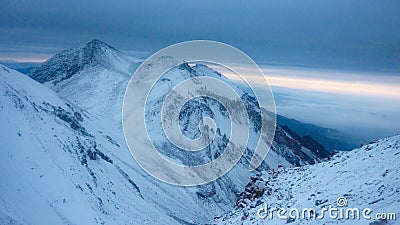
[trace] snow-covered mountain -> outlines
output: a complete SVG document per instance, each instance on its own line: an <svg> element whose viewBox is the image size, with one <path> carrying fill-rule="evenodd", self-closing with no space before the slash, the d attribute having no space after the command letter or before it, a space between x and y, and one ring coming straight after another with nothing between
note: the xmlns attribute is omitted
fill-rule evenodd
<svg viewBox="0 0 400 225"><path fill-rule="evenodd" d="M108 118L105 122L111 121L110 125L119 124L123 97L127 82L141 61L139 58L124 55L119 51L105 43L95 39L85 44L65 50L55 55L34 70L28 75L33 79L56 91L61 98L74 104L81 108L101 117Z"/></svg>
<svg viewBox="0 0 400 225"><path fill-rule="evenodd" d="M227 224L263 224L267 223L282 224L366 224L374 225L382 224L400 224L398 220L390 219L383 219L376 213L386 213L387 218L389 213L395 213L398 218L400 214L400 135L396 136L382 139L349 152L341 152L334 155L331 159L321 163L297 168L280 169L272 171L265 171L252 179L238 199L235 209L231 212L217 219L212 223ZM316 210L317 215L322 216L322 208L326 209L330 206L343 209L345 213L348 208L356 208L360 211L367 208L371 209L370 218L360 215L361 219L339 220L331 219L326 212L323 219L309 219L295 218L280 219L275 212L273 219L269 219L269 215L263 210L259 210L267 205L267 211L272 208L284 208L288 211L294 207L300 211L305 208L312 208ZM288 217L287 211L284 216ZM260 218L259 213L263 219Z"/></svg>
<svg viewBox="0 0 400 225"><path fill-rule="evenodd" d="M105 43L98 40L93 40L83 45L72 48L55 55L31 73L30 77L56 91L61 98L102 118L104 124L113 127L117 124L121 130L122 105L124 92L131 75L138 65L139 59L126 56L114 48ZM170 70L154 88L162 89L162 94L152 101L156 102L151 110L147 115L151 115L155 118L159 117L161 100L172 88L180 82L194 76L207 76L222 79L225 83L229 83L242 95L248 111L252 110L253 114L257 114L258 106L250 94L243 91L232 82L219 73L203 65L199 65L192 67L184 63L181 67ZM325 153L319 154L317 148L302 149L301 140L297 140L279 127L276 130L276 141L273 147L274 152L269 155L274 158L287 158L270 160L270 166L275 167L280 164L285 166L296 165L301 165L318 162L320 158L326 157ZM201 114L189 113L186 119L191 120L192 128L197 131L197 122L205 115L203 111L198 109L198 104L194 103L188 110ZM219 111L219 107L207 102L206 107L208 111ZM257 115L253 115L253 125L257 124ZM250 143L250 148L255 148L254 141ZM165 144L163 140L156 140L161 145ZM277 156L273 157L276 152Z"/></svg>
<svg viewBox="0 0 400 225"><path fill-rule="evenodd" d="M0 223L43 224L160 224L205 223L217 215L221 215L233 207L236 201L236 196L250 180L252 174L248 169L249 154L233 169L223 177L209 184L195 187L186 188L169 185L156 180L139 167L130 154L124 139L121 124L121 117L123 94L131 73L138 65L139 60L126 56L101 41L95 40L84 45L67 50L53 57L36 69L29 75L37 81L4 66L0 66L0 119L2 126L0 133L2 144L0 148ZM303 142L278 126L272 150L266 159L264 168L276 168L280 165L287 167L311 164L320 161L324 155L319 148L305 147ZM181 119L186 122L186 133L196 135L196 131L191 129L204 114L196 108L200 102L206 112L209 108L220 115L225 112L216 110L216 104L201 100L187 109L188 114ZM182 79L186 76L214 76L225 80L223 76L207 67L200 65L192 67L184 63L183 66L170 71L166 76L177 76L176 80ZM243 93L245 103L255 111L259 110L250 97ZM173 148L164 148L161 152L175 156L185 160L185 155L177 155ZM162 147L166 142L162 138L154 140ZM161 85L174 85L170 81L164 80ZM212 151L219 151L216 145ZM150 114L158 112L150 110ZM252 135L257 134L256 128Z"/></svg>
<svg viewBox="0 0 400 225"><path fill-rule="evenodd" d="M173 224L180 223L166 214L165 205L156 205L154 201L162 203L176 201L175 205L179 207L179 197L173 196L152 182L150 178L140 169L133 165L130 154L102 128L94 117L90 117L89 113L78 109L60 99L54 92L16 71L0 66L0 118L1 124L0 135L2 142L0 154L0 224L131 224L142 223L157 224L161 219ZM150 210L158 211L157 217L152 216ZM164 197L157 198L158 193ZM167 207L174 207L172 203Z"/></svg>

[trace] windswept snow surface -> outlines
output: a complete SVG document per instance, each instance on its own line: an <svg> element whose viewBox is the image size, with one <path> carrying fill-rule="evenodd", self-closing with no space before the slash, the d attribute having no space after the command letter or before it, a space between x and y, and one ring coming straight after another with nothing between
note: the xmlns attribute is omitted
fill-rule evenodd
<svg viewBox="0 0 400 225"><path fill-rule="evenodd" d="M65 103L56 93L14 70L1 66L1 85L0 118L2 126L0 133L2 142L0 172L0 218L1 223L42 224L143 224L158 224L205 223L215 216L224 213L234 205L236 195L248 181L251 175L245 164L231 171L227 176L208 185L190 188L183 188L166 184L152 178L136 164L125 145L121 131L109 128L104 122L104 117L100 117L70 103ZM271 156L271 167L280 164L290 166L290 162L283 157L276 154ZM286 146L287 151L291 152L290 147ZM285 142L279 144L285 147Z"/></svg>
<svg viewBox="0 0 400 225"><path fill-rule="evenodd" d="M125 55L111 46L101 41L95 39L83 45L65 50L55 55L34 70L28 75L33 79L43 84L56 92L64 100L70 102L91 113L105 119L103 123L114 128L117 124L120 128L122 101L128 81L141 61L141 59Z"/></svg>
<svg viewBox="0 0 400 225"><path fill-rule="evenodd" d="M135 224L142 223L156 224L160 221L173 224L179 224L179 222L167 215L162 203L173 201L180 201L178 197L162 193L163 197L156 200L157 193L161 188L151 184L141 170L131 165L131 157L128 151L120 149L119 144L111 136L102 132L102 128L96 125L96 120L89 119L89 114L64 103L54 92L16 71L0 66L0 135L1 139L0 164L0 224ZM145 196L155 196L152 201ZM153 200L157 201L161 204L156 204ZM178 211L183 209L174 208Z"/></svg>
<svg viewBox="0 0 400 225"><path fill-rule="evenodd" d="M337 154L330 160L314 165L303 166L298 168L282 169L263 173L255 183L253 190L265 189L264 194L259 198L251 200L245 198L243 205L234 209L231 213L224 215L212 223L225 224L342 224L399 224L400 210L400 135L388 137L349 152L341 152ZM366 208L372 209L370 221L361 215L359 219L332 219L326 211L323 219L280 219L275 212L272 220L268 217L264 219L259 218L258 211L266 205L270 208L283 208L287 210L294 208L301 210L305 208L314 208L318 215L322 215L322 208L336 207L345 209L352 208L357 208L361 211ZM396 213L396 220L379 220L377 213ZM348 203L346 207L338 207L337 199L341 197L345 197ZM265 216L265 212L261 210L261 217Z"/></svg>
<svg viewBox="0 0 400 225"><path fill-rule="evenodd" d="M223 177L209 184L188 188L169 185L153 178L137 165L125 143L122 130L121 119L123 95L131 73L138 65L138 60L124 55L110 46L95 39L87 44L70 49L56 55L35 70L29 75L37 81L4 66L0 66L0 138L2 142L0 149L0 223L33 224L180 224L188 223L201 224L206 223L216 216L224 214L233 207L236 201L236 196L250 180L252 174L248 169L248 160L252 155L246 155L236 167ZM272 150L266 160L266 168L287 167L311 164L321 160L318 153L304 147L300 141L278 126ZM184 67L171 72L171 76L178 75L182 76L205 75L216 77L222 77L208 68L200 66L194 67ZM185 118L190 121L198 121L202 114L192 113ZM160 152L174 155L173 148L166 148ZM211 103L204 106L219 113L216 106ZM224 125L224 118L215 123ZM164 140L154 140L161 145ZM190 122L187 127L194 127ZM169 85L175 83L163 82Z"/></svg>

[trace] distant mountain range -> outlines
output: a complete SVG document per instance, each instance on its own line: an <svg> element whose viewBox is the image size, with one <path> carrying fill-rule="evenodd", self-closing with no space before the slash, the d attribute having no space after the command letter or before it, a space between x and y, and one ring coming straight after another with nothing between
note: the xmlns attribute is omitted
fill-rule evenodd
<svg viewBox="0 0 400 225"><path fill-rule="evenodd" d="M321 127L313 124L307 123L303 123L297 120L289 118L279 115L277 115L277 123L284 127L288 128L296 133L301 136L311 137L323 145L326 149L330 151L337 150L350 150L358 147L361 143L349 137L337 130L328 128Z"/></svg>
<svg viewBox="0 0 400 225"><path fill-rule="evenodd" d="M25 74L29 74L33 69L41 65L41 63L39 62L26 62L8 61L0 61L0 63L9 68L16 70L21 73Z"/></svg>

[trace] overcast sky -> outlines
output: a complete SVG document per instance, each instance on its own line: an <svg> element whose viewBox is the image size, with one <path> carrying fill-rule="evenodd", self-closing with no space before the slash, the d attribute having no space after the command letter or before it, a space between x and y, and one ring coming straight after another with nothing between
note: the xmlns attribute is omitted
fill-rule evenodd
<svg viewBox="0 0 400 225"><path fill-rule="evenodd" d="M45 0L0 0L0 60L41 61L66 48L82 44L94 38L102 40L119 49L128 53L145 56L174 43L196 39L207 39L225 42L238 48L246 53L265 68L272 84L279 113L291 117L323 126L335 128L356 134L363 138L371 139L400 132L400 106L398 102L400 91L400 0L310 0L296 1L292 0L228 1L207 0L199 1L174 1L155 0L137 1L73 0L67 1ZM282 67L275 71L271 66ZM332 70L344 73L326 72ZM281 68L289 65L289 70Z"/></svg>
<svg viewBox="0 0 400 225"><path fill-rule="evenodd" d="M400 71L400 1L378 0L316 0L294 1L279 0L245 1L218 1L214 0L192 1L169 1L157 0L135 1L130 0L122 1L88 0L84 1L26 0L2 0L0 4L0 59L17 59L26 61L42 59L65 48L80 44L94 38L105 41L121 50L153 52L161 48L177 42L194 39L208 39L225 42L241 49L261 64L283 64L364 70L387 71Z"/></svg>

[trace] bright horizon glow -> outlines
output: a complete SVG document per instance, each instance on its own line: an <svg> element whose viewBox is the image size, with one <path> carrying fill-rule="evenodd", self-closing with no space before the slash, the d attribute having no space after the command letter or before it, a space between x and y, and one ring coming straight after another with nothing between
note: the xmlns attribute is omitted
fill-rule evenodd
<svg viewBox="0 0 400 225"><path fill-rule="evenodd" d="M367 75L358 73L346 72L320 71L317 69L308 69L292 67L273 67L267 66L262 69L266 78L271 87L281 87L293 89L341 94L382 96L391 97L400 97L400 78L395 76L390 76L378 74L369 74ZM0 57L0 61L8 61L21 63L26 62L41 63L45 61L52 56L46 55L41 55L33 54L32 56L26 55L22 57L18 54L17 55L5 57ZM208 66L222 73L228 78L232 80L241 80L240 77L228 70L221 71L221 67ZM252 71L248 70L249 72L244 75L247 79L257 83L262 83L259 76L252 75Z"/></svg>
<svg viewBox="0 0 400 225"><path fill-rule="evenodd" d="M400 98L400 76L395 74L388 74L382 73L343 71L333 71L316 68L290 67L275 66L266 66L261 68L266 76L264 77L257 75L250 70L241 76L246 76L247 81L261 84L260 79L267 79L268 82L274 95L278 114L304 122L315 124L323 127L327 127L337 129L345 134L362 142L396 134L400 131L398 125L400 118L400 108L398 101ZM225 68L215 68L230 79L241 83L242 79L233 72ZM259 88L265 88L260 85ZM264 96L257 96L261 98Z"/></svg>
<svg viewBox="0 0 400 225"><path fill-rule="evenodd" d="M52 56L44 55L39 55L33 54L33 56L0 56L0 61L5 61L23 63L42 63L49 59Z"/></svg>
<svg viewBox="0 0 400 225"><path fill-rule="evenodd" d="M398 85L382 84L375 84L364 82L366 83L358 82L342 81L322 80L306 78L291 78L275 76L268 76L267 79L271 86L286 87L286 88L299 89L314 91L330 92L335 93L343 94L378 95L390 97L400 97L400 88Z"/></svg>
<svg viewBox="0 0 400 225"><path fill-rule="evenodd" d="M264 68L263 71L267 80L271 87L281 87L293 89L320 92L349 95L365 95L386 97L393 98L400 98L400 77L377 74L364 74L347 72L320 71L317 69L289 68ZM256 83L261 83L260 79L265 79L254 74L250 71L244 75L247 79ZM242 80L239 76L227 70L223 72L223 74L231 80Z"/></svg>

